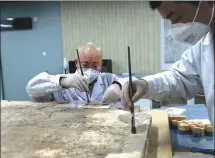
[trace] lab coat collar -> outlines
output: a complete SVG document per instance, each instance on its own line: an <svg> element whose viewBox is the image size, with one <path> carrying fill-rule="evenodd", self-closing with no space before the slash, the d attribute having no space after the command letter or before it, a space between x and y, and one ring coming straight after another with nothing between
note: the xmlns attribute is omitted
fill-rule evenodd
<svg viewBox="0 0 215 158"><path fill-rule="evenodd" d="M92 101L96 100L100 100L101 99L103 94L104 94L105 89L104 85L105 86L101 76L101 73L99 73L97 80L96 84L95 82L94 84L92 92L91 99Z"/></svg>
<svg viewBox="0 0 215 158"><path fill-rule="evenodd" d="M94 83L92 92L91 97L89 95L90 101L100 100L102 96L100 95L103 95L104 91L104 86L105 86L101 76L101 74L100 72L97 78L97 82ZM76 90L76 94L84 100L86 101L86 99L87 101L86 92L81 92L76 89L75 92Z"/></svg>
<svg viewBox="0 0 215 158"><path fill-rule="evenodd" d="M203 42L202 43L203 45L207 45L211 44L212 40L212 32L208 32L203 38Z"/></svg>

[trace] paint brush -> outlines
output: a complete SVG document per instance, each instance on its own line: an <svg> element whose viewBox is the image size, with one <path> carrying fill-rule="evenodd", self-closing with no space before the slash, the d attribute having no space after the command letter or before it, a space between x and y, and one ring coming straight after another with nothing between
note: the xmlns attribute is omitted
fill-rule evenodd
<svg viewBox="0 0 215 158"><path fill-rule="evenodd" d="M129 75L129 92L132 103L132 107L130 107L131 117L131 130L132 134L135 134L136 132L135 122L134 109L134 104L132 100L133 93L132 88L132 82L131 67L130 52L130 48L128 45L128 61Z"/></svg>
<svg viewBox="0 0 215 158"><path fill-rule="evenodd" d="M78 60L80 68L81 74L83 76L84 76L81 64L79 54L78 49L76 49ZM87 103L91 103L90 102L87 91L86 90Z"/></svg>

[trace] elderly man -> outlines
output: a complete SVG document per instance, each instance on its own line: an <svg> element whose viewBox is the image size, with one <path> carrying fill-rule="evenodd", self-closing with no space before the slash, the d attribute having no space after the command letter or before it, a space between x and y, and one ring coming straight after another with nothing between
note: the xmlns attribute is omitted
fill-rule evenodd
<svg viewBox="0 0 215 158"><path fill-rule="evenodd" d="M96 46L96 44L88 43L80 48L79 49L80 63L76 59L76 65L77 69L74 74L50 75L44 72L39 74L29 81L26 87L26 91L33 101L49 101L68 102L78 100L87 101L86 91L90 101L95 102L101 101L107 103L113 102L119 100L120 96L121 89L121 85L118 81L118 77L114 74L108 73L101 73L102 63L102 53L101 49ZM84 76L81 75L80 66L82 66Z"/></svg>
<svg viewBox="0 0 215 158"><path fill-rule="evenodd" d="M187 99L191 99L198 93L204 91L205 95L208 112L211 123L214 130L214 51L212 33L212 29L214 29L214 1L204 1L200 2L192 1L183 1L179 2L169 1L151 1L150 5L152 9L158 9L162 17L172 21L171 31L174 38L179 41L193 45L191 48L184 52L180 60L173 64L170 70L143 78L143 80L139 80L133 81L133 98L129 98L129 83L125 83L122 89L122 102L125 107L129 107L132 105L132 101L135 102L141 98L146 98L154 100L158 102L166 98L171 99L181 96Z"/></svg>

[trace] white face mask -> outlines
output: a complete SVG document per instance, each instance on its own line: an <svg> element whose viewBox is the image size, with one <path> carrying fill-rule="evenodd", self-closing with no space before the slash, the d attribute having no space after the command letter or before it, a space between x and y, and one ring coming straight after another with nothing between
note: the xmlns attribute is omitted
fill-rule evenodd
<svg viewBox="0 0 215 158"><path fill-rule="evenodd" d="M181 42L192 45L196 44L200 39L210 31L210 27L209 27L213 19L214 11L214 6L213 4L213 9L210 21L208 25L203 24L198 22L195 22L196 18L198 14L199 9L201 1L200 2L196 12L193 22L192 22L185 24L177 23L179 24L172 24L170 30L169 28L169 32L173 38L174 39Z"/></svg>
<svg viewBox="0 0 215 158"><path fill-rule="evenodd" d="M100 71L89 68L82 68L84 76L86 76L88 80L89 83L92 83L96 78L97 80L98 74L99 76ZM80 75L81 73L80 69L77 69L77 71Z"/></svg>

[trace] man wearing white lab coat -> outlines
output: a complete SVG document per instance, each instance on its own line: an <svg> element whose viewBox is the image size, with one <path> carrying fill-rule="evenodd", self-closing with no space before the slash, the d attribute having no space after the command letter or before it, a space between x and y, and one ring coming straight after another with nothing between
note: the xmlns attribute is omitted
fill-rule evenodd
<svg viewBox="0 0 215 158"><path fill-rule="evenodd" d="M86 91L91 102L97 101L96 102L100 101L106 103L113 102L119 100L120 96L121 88L121 84L118 82L119 78L115 74L107 73L101 73L102 61L102 54L101 49L96 46L96 44L88 43L78 49L80 58L80 63L76 59L76 65L77 69L74 74L50 75L44 72L39 74L29 81L26 87L26 91L33 101L49 101L68 102L77 101L75 100L87 101ZM81 65L83 70L84 76L81 75L80 66Z"/></svg>
<svg viewBox="0 0 215 158"><path fill-rule="evenodd" d="M214 48L211 28L214 28L214 2L202 1L203 2L188 1L179 2L169 1L151 1L150 5L152 9L158 9L162 17L172 21L172 32L175 39L192 45L182 56L180 60L173 64L169 71L168 71L145 77L141 80L133 81L133 95L131 100L129 96L129 83L125 83L122 89L122 95L121 100L124 106L128 109L132 104L132 99L134 103L141 98L148 98L159 102L165 99L173 99L181 96L187 99L193 98L198 93L204 91L209 117L214 131Z"/></svg>

